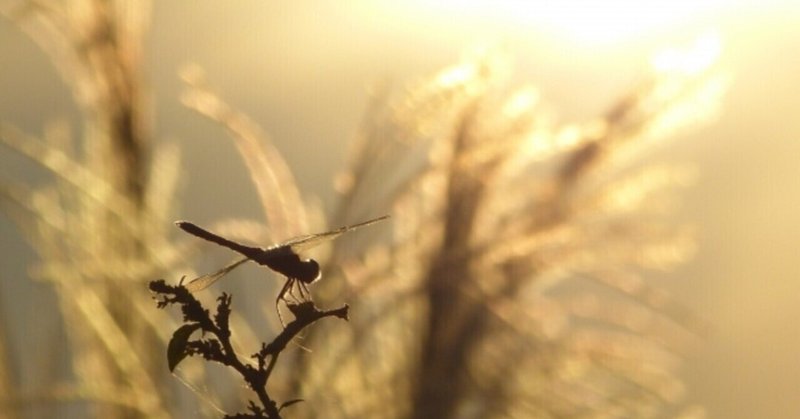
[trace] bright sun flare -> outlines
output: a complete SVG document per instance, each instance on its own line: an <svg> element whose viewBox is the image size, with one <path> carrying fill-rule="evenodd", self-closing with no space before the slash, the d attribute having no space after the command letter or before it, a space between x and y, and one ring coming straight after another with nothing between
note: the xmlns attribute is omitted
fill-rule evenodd
<svg viewBox="0 0 800 419"><path fill-rule="evenodd" d="M479 17L494 21L517 26L531 26L539 27L582 44L594 45L609 44L672 28L692 19L719 10L725 6L730 6L732 1L714 0L699 1L687 0L675 0L668 2L654 2L627 0L584 1L574 0L567 0L559 2L536 2L525 0L448 0L433 2L426 2L419 0L419 7L437 11L452 16Z"/></svg>

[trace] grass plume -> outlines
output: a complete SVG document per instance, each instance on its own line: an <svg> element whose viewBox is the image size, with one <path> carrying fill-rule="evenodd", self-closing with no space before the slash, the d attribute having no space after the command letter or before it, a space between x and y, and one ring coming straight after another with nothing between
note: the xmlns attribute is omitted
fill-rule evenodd
<svg viewBox="0 0 800 419"><path fill-rule="evenodd" d="M641 166L637 156L713 111L726 82L714 73L660 72L625 95L596 118L577 124L559 124L550 119L535 87L510 88L506 81L510 69L505 61L491 54L469 59L398 92L389 88L374 94L346 166L335 181L341 198L327 223L320 210L304 201L292 171L261 128L214 92L197 66L184 70L184 105L225 128L250 173L264 213L264 220L222 219L212 229L233 239L266 245L297 235L365 219L367 214L392 213L392 223L365 233L347 247L335 241L321 262L324 280L313 289L316 301L348 301L350 320L304 330L303 345L312 351L284 351L289 335L278 335L275 346L265 345L255 368L238 358L221 324L209 317L184 318L216 336L219 352L186 336L187 351L233 366L257 393L261 406L250 409L253 416L279 407L256 389L267 380L253 376L248 367L268 374L272 393L311 400L292 408L293 417L447 418L544 417L674 417L702 412L685 402L679 367L701 325L688 310L647 279L648 272L672 268L692 255L691 228L673 225L668 217L674 192L688 182L692 173L667 166ZM187 412L174 402L173 378L164 371L163 353L181 322L153 309L145 283L157 277L176 277L196 248L173 238L174 196L180 163L178 151L154 140L141 75L142 37L148 26L148 2L85 0L67 4L29 0L3 11L49 54L82 112L80 147L76 147L69 128L54 123L40 138L0 122L0 142L53 173L53 183L38 187L1 180L2 201L39 256L35 276L53 287L70 345L72 379L69 383L51 382L37 394L6 394L2 402L11 414L23 412L25 400L88 401L87 417L179 417ZM181 377L197 388L211 381L202 363L186 362ZM246 322L232 315L228 320L244 346L259 342ZM280 372L269 367L280 352L284 367ZM13 388L8 374L0 374L0 388ZM177 289L162 283L160 290L176 299ZM217 311L229 309L230 298L221 299Z"/></svg>

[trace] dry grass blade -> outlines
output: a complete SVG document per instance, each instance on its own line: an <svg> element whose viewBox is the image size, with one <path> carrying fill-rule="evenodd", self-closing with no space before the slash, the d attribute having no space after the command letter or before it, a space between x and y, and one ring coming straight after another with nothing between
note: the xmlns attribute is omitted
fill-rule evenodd
<svg viewBox="0 0 800 419"><path fill-rule="evenodd" d="M256 124L248 117L229 106L206 86L202 70L196 67L191 67L183 71L183 77L188 89L184 94L182 100L187 107L220 124L229 131L240 154L250 172L272 233L273 239L279 240L298 235L308 230L307 219L304 206L292 174L282 157Z"/></svg>
<svg viewBox="0 0 800 419"><path fill-rule="evenodd" d="M170 243L163 228L157 226L169 212L171 195L173 182L161 183L162 189L147 190L149 142L148 125L142 105L138 64L141 58L141 36L147 25L147 2L81 0L67 4L32 1L6 12L50 55L54 65L72 89L83 116L81 155L69 151L68 130L55 128L46 132L46 142L27 136L4 122L0 127L0 141L54 174L55 187L5 189L4 194L22 210L17 220L42 262L36 273L54 287L70 346L75 387L92 403L86 412L102 417L123 417L133 412L146 417L169 417L153 344L166 337L159 328L166 322L149 308L144 281L181 262L183 251ZM155 176L167 175L163 165L174 164L177 160L165 152L157 161ZM117 392L132 394L126 403L109 402Z"/></svg>
<svg viewBox="0 0 800 419"><path fill-rule="evenodd" d="M74 161L62 151L49 146L36 138L27 135L3 122L0 126L0 141L4 144L37 163L55 175L98 204L117 214L123 220L123 215L128 214L132 211L129 200L118 193L109 183L98 176L82 164Z"/></svg>

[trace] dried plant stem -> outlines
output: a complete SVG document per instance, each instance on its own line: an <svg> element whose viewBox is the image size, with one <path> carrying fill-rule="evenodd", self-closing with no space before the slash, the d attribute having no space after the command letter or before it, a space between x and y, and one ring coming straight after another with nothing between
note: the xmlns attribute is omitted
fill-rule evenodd
<svg viewBox="0 0 800 419"><path fill-rule="evenodd" d="M298 401L294 400L282 403L280 406L268 395L267 384L280 354L292 340L296 338L300 332L318 320L327 317L336 317L347 320L349 307L345 305L337 309L320 311L310 301L286 304L295 317L269 344L262 343L260 350L251 356L257 363L256 367L242 361L234 349L230 339L232 335L229 325L231 310L231 296L224 293L217 299L218 303L216 313L212 318L209 313L184 285L170 286L162 280L150 282L149 288L157 294L157 307L162 308L172 304L180 305L185 324L175 331L169 344L167 355L171 371L187 356L200 355L209 361L217 362L234 369L259 399L260 407L250 401L249 414L226 415L225 418L280 419L280 410ZM195 340L190 340L192 334L198 330L211 337Z"/></svg>
<svg viewBox="0 0 800 419"><path fill-rule="evenodd" d="M51 209L41 205L33 206L35 239L41 242L36 248L47 263L40 273L55 284L63 313L72 323L67 323L75 358L76 374L80 380L98 385L97 390L134 393L138 404L135 409L99 404L96 410L98 416L114 418L135 416L169 417L164 404L159 362L152 349L160 339L152 325L161 322L141 310L141 277L126 282L133 272L120 273L129 266L139 265L144 273L170 264L149 242L164 242L153 237L155 217L147 206L148 164L150 149L149 117L142 102L143 92L139 71L142 35L147 26L148 2L128 2L121 0L80 0L64 5L29 0L8 13L50 56L67 84L72 87L76 102L83 114L84 154L81 159L58 148L28 137L4 124L0 128L0 140L54 173L59 183L73 188L59 190L60 197L50 200ZM85 330L72 330L80 325L89 325Z"/></svg>
<svg viewBox="0 0 800 419"><path fill-rule="evenodd" d="M476 344L483 336L480 320L486 316L478 315L483 308L459 291L459 287L469 287L472 281L467 256L476 215L483 197L485 185L490 182L491 173L482 173L481 179L468 172L460 165L459 157L468 150L472 139L473 129L471 125L477 111L477 103L466 107L454 133L446 191L443 242L424 281L426 285L427 314L426 329L423 336L416 391L412 407L411 418L453 418L460 397L464 394L466 381L463 376L467 358Z"/></svg>
<svg viewBox="0 0 800 419"><path fill-rule="evenodd" d="M231 107L205 85L202 72L199 68L186 69L184 78L187 84L187 90L183 96L183 102L188 108L226 128L233 139L236 146L250 173L270 227L272 237L277 240L298 235L307 230L307 217L303 203L293 175L284 159L258 125L245 114Z"/></svg>

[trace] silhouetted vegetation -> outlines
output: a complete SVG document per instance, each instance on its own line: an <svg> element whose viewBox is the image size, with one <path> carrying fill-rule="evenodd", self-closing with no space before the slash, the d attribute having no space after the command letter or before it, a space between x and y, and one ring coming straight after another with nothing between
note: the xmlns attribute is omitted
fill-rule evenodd
<svg viewBox="0 0 800 419"><path fill-rule="evenodd" d="M231 296L224 293L217 299L218 305L213 318L183 285L171 286L160 280L151 282L149 286L150 290L158 294L158 307L163 308L173 304L180 305L184 324L175 331L169 343L167 352L169 367L171 371L187 356L202 356L205 360L216 362L234 369L258 398L259 405L250 400L249 413L241 413L224 416L228 418L261 418L278 419L282 409L301 400L291 400L278 404L270 398L267 389L267 383L280 354L293 339L305 328L321 318L332 316L347 320L348 306L332 310L321 311L314 306L313 302L286 303L295 318L269 343L262 343L261 348L251 356L256 362L255 367L240 359L232 345L229 318L231 311ZM191 336L198 331L202 333L200 338L192 340Z"/></svg>

